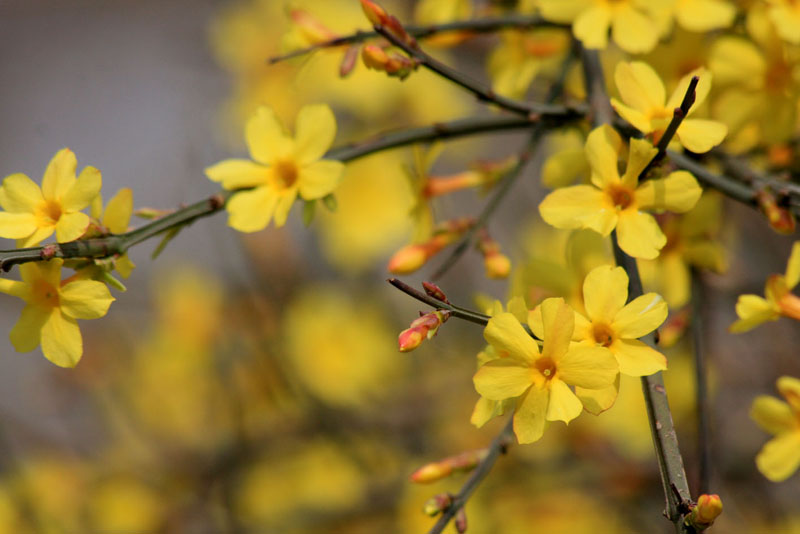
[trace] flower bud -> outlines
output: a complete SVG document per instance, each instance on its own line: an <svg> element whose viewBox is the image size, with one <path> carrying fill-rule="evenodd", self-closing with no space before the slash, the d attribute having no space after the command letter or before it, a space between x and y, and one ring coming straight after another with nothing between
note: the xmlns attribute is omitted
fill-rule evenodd
<svg viewBox="0 0 800 534"><path fill-rule="evenodd" d="M335 39L338 36L307 11L303 9L296 8L290 10L289 16L299 29L304 37L310 45L314 45Z"/></svg>
<svg viewBox="0 0 800 534"><path fill-rule="evenodd" d="M511 269L511 263L508 257L498 251L484 256L484 263L486 271L486 276L491 279L504 279L508 277Z"/></svg>
<svg viewBox="0 0 800 534"><path fill-rule="evenodd" d="M362 47L361 57L362 55L362 60L367 68L375 70L384 70L389 61L389 57L383 48L373 44L367 44Z"/></svg>
<svg viewBox="0 0 800 534"><path fill-rule="evenodd" d="M428 483L437 481L450 475L455 472L463 472L472 470L488 455L488 449L480 449L476 450L466 451L457 455L446 458L437 462L433 462L425 465L420 468L411 475L411 481L418 483Z"/></svg>
<svg viewBox="0 0 800 534"><path fill-rule="evenodd" d="M388 265L388 269L391 273L398 274L406 274L414 272L423 266L429 258L430 249L423 244L412 244L404 247L397 251L391 258Z"/></svg>
<svg viewBox="0 0 800 534"><path fill-rule="evenodd" d="M423 507L423 512L427 515L433 517L444 511L451 506L453 499L451 494L443 493L434 496L427 501L426 502Z"/></svg>
<svg viewBox="0 0 800 534"><path fill-rule="evenodd" d="M384 9L374 2L370 0L361 0L362 10L369 21L374 25L383 25L385 20L388 18L388 14Z"/></svg>
<svg viewBox="0 0 800 534"><path fill-rule="evenodd" d="M722 513L723 505L719 496L715 494L704 494L699 497L696 505L691 509L691 513L687 518L687 523L700 530L710 527L718 516Z"/></svg>
<svg viewBox="0 0 800 534"><path fill-rule="evenodd" d="M454 523L456 530L458 534L464 534L467 530L467 518L464 506L462 506L457 513L454 519Z"/></svg>
<svg viewBox="0 0 800 534"><path fill-rule="evenodd" d="M432 282L428 282L424 281L422 285L426 293L426 294L443 302L450 303L446 296L442 289Z"/></svg>
<svg viewBox="0 0 800 534"><path fill-rule="evenodd" d="M439 310L422 315L412 322L409 328L401 332L398 338L398 344L400 352L408 352L418 347L424 339L430 339L436 335L440 326L449 319L451 313L446 310Z"/></svg>
<svg viewBox="0 0 800 534"><path fill-rule="evenodd" d="M794 216L788 208L780 206L774 194L767 190L762 190L757 193L756 197L759 207L766 217L772 229L781 234L787 235L794 233L796 224Z"/></svg>

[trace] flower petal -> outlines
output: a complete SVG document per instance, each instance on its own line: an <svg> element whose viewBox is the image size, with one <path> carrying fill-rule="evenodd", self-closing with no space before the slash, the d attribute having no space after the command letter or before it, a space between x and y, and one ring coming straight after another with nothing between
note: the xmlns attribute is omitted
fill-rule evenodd
<svg viewBox="0 0 800 534"><path fill-rule="evenodd" d="M778 390L797 414L800 415L800 380L789 376L781 376L777 382L777 386Z"/></svg>
<svg viewBox="0 0 800 534"><path fill-rule="evenodd" d="M703 153L707 152L717 145L721 144L728 132L728 127L723 123L715 120L699 119L685 119L678 128L677 135L682 145L691 152L698 153Z"/></svg>
<svg viewBox="0 0 800 534"><path fill-rule="evenodd" d="M81 358L83 349L81 333L75 320L64 316L55 308L47 321L43 326L41 332L41 342L42 350L46 358L56 365L63 367L74 367Z"/></svg>
<svg viewBox="0 0 800 534"><path fill-rule="evenodd" d="M621 62L617 64L615 71L615 83L624 103L637 111L647 115L656 110L661 110L664 106L666 98L665 88L658 74L646 62L636 61L634 62Z"/></svg>
<svg viewBox="0 0 800 534"><path fill-rule="evenodd" d="M491 400L501 400L518 397L532 385L530 367L515 359L501 358L486 363L477 371L473 378L473 382L476 390L481 396Z"/></svg>
<svg viewBox="0 0 800 534"><path fill-rule="evenodd" d="M566 353L571 342L574 330L574 321L575 313L562 298L548 298L540 305L544 332L542 354L542 358L550 358L557 363Z"/></svg>
<svg viewBox="0 0 800 534"><path fill-rule="evenodd" d="M573 24L573 33L577 39L581 41L585 48L590 49L605 49L608 43L608 32L611 21L611 15L609 7L596 6L585 10L578 15Z"/></svg>
<svg viewBox="0 0 800 534"><path fill-rule="evenodd" d="M542 183L549 188L553 189L566 186L585 176L589 176L590 170L585 156L585 152L583 148L576 149L566 149L558 152L550 156L545 162L542 169Z"/></svg>
<svg viewBox="0 0 800 534"><path fill-rule="evenodd" d="M55 230L55 226L46 226L37 228L30 236L19 240L18 246L25 248L28 247L32 247L39 244L39 243L53 234Z"/></svg>
<svg viewBox="0 0 800 534"><path fill-rule="evenodd" d="M653 259L657 257L661 248L666 244L666 238L654 217L646 213L632 210L626 210L620 213L617 225L617 234L620 248L632 257L646 259Z"/></svg>
<svg viewBox="0 0 800 534"><path fill-rule="evenodd" d="M549 400L546 415L547 421L554 421L559 420L568 423L579 415L583 409L583 405L573 391L562 380L554 379L551 383Z"/></svg>
<svg viewBox="0 0 800 534"><path fill-rule="evenodd" d="M605 388L613 384L619 371L618 363L611 351L604 347L590 347L576 344L559 362L558 369L558 377L568 384L589 389L600 389Z"/></svg>
<svg viewBox="0 0 800 534"><path fill-rule="evenodd" d="M603 412L611 408L614 404L618 396L619 390L619 373L614 384L600 389L587 389L579 387L575 387L575 392L582 403L586 411L594 415L598 415Z"/></svg>
<svg viewBox="0 0 800 534"><path fill-rule="evenodd" d="M636 189L635 196L638 206L644 209L653 209L666 210L678 213L683 213L692 209L696 204L702 194L702 190L693 175L686 171L676 171L671 173L665 178L646 181Z"/></svg>
<svg viewBox="0 0 800 534"><path fill-rule="evenodd" d="M12 239L19 239L28 237L36 231L37 227L37 219L33 213L22 213L0 212L0 237Z"/></svg>
<svg viewBox="0 0 800 534"><path fill-rule="evenodd" d="M647 376L667 369L667 361L664 355L639 340L617 340L610 348L614 354L619 364L619 372L631 376Z"/></svg>
<svg viewBox="0 0 800 534"><path fill-rule="evenodd" d="M221 183L223 188L229 190L264 185L268 182L269 167L249 160L241 159L227 159L205 169L206 176L212 181Z"/></svg>
<svg viewBox="0 0 800 534"><path fill-rule="evenodd" d="M276 228L284 226L291 208L293 205L297 196L297 188L284 192L278 197L278 201L275 208L274 219Z"/></svg>
<svg viewBox="0 0 800 534"><path fill-rule="evenodd" d="M9 337L14 348L19 352L28 352L36 348L40 344L42 328L49 318L53 310L34 305L28 304L23 309L20 318L10 332Z"/></svg>
<svg viewBox="0 0 800 534"><path fill-rule="evenodd" d="M101 174L99 170L91 166L87 166L82 171L77 179L65 193L61 201L62 205L62 210L66 212L75 212L83 209L88 206L101 190L102 180Z"/></svg>
<svg viewBox="0 0 800 534"><path fill-rule="evenodd" d="M730 326L729 330L733 333L742 333L750 330L767 321L773 321L780 318L780 314L771 303L763 298L756 295L747 294L739 296L736 306L736 312L739 319Z"/></svg>
<svg viewBox="0 0 800 534"><path fill-rule="evenodd" d="M301 197L306 200L311 200L321 198L332 192L336 188L340 181L344 171L344 164L338 161L330 160L319 160L301 169L298 179L299 192Z"/></svg>
<svg viewBox="0 0 800 534"><path fill-rule="evenodd" d="M504 414L508 407L508 402L502 401L493 401L484 397L480 397L473 410L470 421L476 427L480 428L493 418Z"/></svg>
<svg viewBox="0 0 800 534"><path fill-rule="evenodd" d="M105 284L101 282L89 280L78 280L66 284L60 290L60 306L62 311L66 316L78 319L95 319L105 315L109 307L114 300Z"/></svg>
<svg viewBox="0 0 800 534"><path fill-rule="evenodd" d="M513 428L518 441L521 444L534 442L540 439L544 432L549 395L548 390L531 387L518 401L513 420Z"/></svg>
<svg viewBox="0 0 800 534"><path fill-rule="evenodd" d="M704 33L711 30L730 27L736 15L736 7L731 3L721 0L691 0L678 3L676 11L676 19L683 28L691 32L700 33Z"/></svg>
<svg viewBox="0 0 800 534"><path fill-rule="evenodd" d="M793 245L787 265L785 277L785 281L788 289L793 289L800 281L800 241L796 241Z"/></svg>
<svg viewBox="0 0 800 534"><path fill-rule="evenodd" d="M673 110L681 105L693 77L698 76L698 83L695 90L695 99L689 111L689 116L704 103L710 90L713 76L711 72L703 67L699 67L682 77L669 99L665 109Z"/></svg>
<svg viewBox="0 0 800 534"><path fill-rule="evenodd" d="M589 228L605 236L609 235L617 223L617 212L608 200L603 192L590 185L577 185L556 190L547 195L539 206L540 215L549 224L560 229Z"/></svg>
<svg viewBox="0 0 800 534"><path fill-rule="evenodd" d="M538 346L531 336L525 331L519 321L512 314L505 312L492 317L484 330L484 337L501 355L513 358L520 364L530 364L539 354Z"/></svg>
<svg viewBox="0 0 800 534"><path fill-rule="evenodd" d="M44 198L41 190L38 185L25 175L21 173L17 173L6 177L3 181L2 188L3 193L0 204L5 211L16 213L33 213L37 206L43 202Z"/></svg>
<svg viewBox="0 0 800 534"><path fill-rule="evenodd" d="M109 201L102 218L102 222L112 233L117 234L125 233L127 231L129 222L133 211L133 197L131 188L123 188L113 197Z"/></svg>
<svg viewBox="0 0 800 534"><path fill-rule="evenodd" d="M629 279L623 268L610 265L603 265L592 269L584 280L583 289L584 305L589 319L593 322L601 321L610 325L619 311L624 307L627 300Z"/></svg>
<svg viewBox="0 0 800 534"><path fill-rule="evenodd" d="M601 189L610 184L617 184L620 180L618 169L618 157L624 146L621 137L610 125L603 125L591 131L587 138L585 146L586 157L592 170L592 183Z"/></svg>
<svg viewBox="0 0 800 534"><path fill-rule="evenodd" d="M12 296L26 300L30 293L30 285L24 282L5 278L0 278L0 293L4 293Z"/></svg>
<svg viewBox="0 0 800 534"><path fill-rule="evenodd" d="M615 42L623 50L633 54L650 52L658 42L659 33L658 28L651 19L631 6L623 6L614 13L612 24L612 35Z"/></svg>
<svg viewBox="0 0 800 534"><path fill-rule="evenodd" d="M755 398L750 410L750 416L762 429L771 434L775 435L792 430L795 426L795 416L790 406L786 403L774 397L765 395L762 395Z"/></svg>
<svg viewBox="0 0 800 534"><path fill-rule="evenodd" d="M611 102L612 106L617 113L634 127L645 134L652 132L655 129L650 120L644 113L626 105L612 97Z"/></svg>
<svg viewBox="0 0 800 534"><path fill-rule="evenodd" d="M229 214L228 225L241 232L255 232L265 228L273 216L279 196L266 185L252 190L239 192L232 196L227 203L226 208Z"/></svg>
<svg viewBox="0 0 800 534"><path fill-rule="evenodd" d="M274 110L262 105L248 121L245 128L245 137L252 159L262 164L272 164L275 159L283 158L289 156L294 148L294 142L286 133Z"/></svg>
<svg viewBox="0 0 800 534"><path fill-rule="evenodd" d="M631 189L636 188L641 173L655 156L659 151L650 142L644 139L631 139L628 160L625 173L622 178L623 185Z"/></svg>
<svg viewBox="0 0 800 534"><path fill-rule="evenodd" d="M75 155L69 148L64 148L56 153L49 163L45 171L42 182L42 190L44 198L51 200L58 200L70 189L76 180L75 175L77 164L77 160Z"/></svg>
<svg viewBox="0 0 800 534"><path fill-rule="evenodd" d="M85 213L79 212L63 213L56 224L56 238L59 243L69 242L79 238L86 230L90 223L90 219Z"/></svg>
<svg viewBox="0 0 800 534"><path fill-rule="evenodd" d="M296 131L295 136L297 160L300 165L305 165L320 159L331 146L335 138L337 126L334 115L330 107L325 104L305 105L299 112L296 119Z"/></svg>
<svg viewBox="0 0 800 534"><path fill-rule="evenodd" d="M649 293L636 298L618 312L611 326L617 336L624 339L637 339L653 331L663 323L668 314L667 304L661 296L655 293Z"/></svg>
<svg viewBox="0 0 800 534"><path fill-rule="evenodd" d="M791 476L797 469L800 464L800 432L796 431L780 435L767 442L756 457L756 463L760 472L771 481L778 482L785 480Z"/></svg>

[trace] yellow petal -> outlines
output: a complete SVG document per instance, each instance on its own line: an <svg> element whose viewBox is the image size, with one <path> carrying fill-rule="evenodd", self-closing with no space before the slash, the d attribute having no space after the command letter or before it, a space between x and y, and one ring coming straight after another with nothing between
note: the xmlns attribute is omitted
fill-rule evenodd
<svg viewBox="0 0 800 534"><path fill-rule="evenodd" d="M114 299L105 284L101 282L88 280L77 280L64 285L60 290L60 306L63 313L67 316L76 319L94 319L104 316Z"/></svg>
<svg viewBox="0 0 800 534"><path fill-rule="evenodd" d="M682 145L688 150L695 153L703 153L707 152L717 145L721 144L728 132L727 126L723 123L718 121L702 119L687 119L682 122L677 131L677 135Z"/></svg>
<svg viewBox="0 0 800 534"><path fill-rule="evenodd" d="M53 363L61 367L75 367L82 355L82 337L77 322L73 319L64 317L56 307L43 326L41 332L41 346L45 357Z"/></svg>
<svg viewBox="0 0 800 534"><path fill-rule="evenodd" d="M794 429L796 423L794 414L790 406L786 403L772 396L761 395L754 399L750 412L750 416L762 429L771 434L775 435L789 431Z"/></svg>
<svg viewBox="0 0 800 534"><path fill-rule="evenodd" d="M325 104L305 105L297 114L295 139L296 145L296 156L300 165L306 165L320 159L330 147L335 139L336 131L336 123L334 115L329 106Z"/></svg>
<svg viewBox="0 0 800 534"><path fill-rule="evenodd" d="M115 260L115 267L117 271L123 278L127 279L130 275L135 267L135 265L126 253Z"/></svg>
<svg viewBox="0 0 800 534"><path fill-rule="evenodd" d="M729 329L733 333L740 333L748 331L765 322L777 320L780 316L779 311L769 302L763 298L756 295L747 294L745 295L740 295L737 301L736 310L739 320L733 323Z"/></svg>
<svg viewBox="0 0 800 534"><path fill-rule="evenodd" d="M644 139L631 139L628 161L625 173L622 178L623 185L631 189L636 188L640 174L659 151L648 141Z"/></svg>
<svg viewBox="0 0 800 534"><path fill-rule="evenodd" d="M750 41L739 37L721 37L713 43L709 56L709 67L718 83L722 84L741 83L745 88L760 89L767 67L764 58L756 45Z"/></svg>
<svg viewBox="0 0 800 534"><path fill-rule="evenodd" d="M90 222L89 216L81 212L63 213L56 224L56 238L59 243L72 241L81 237L87 228Z"/></svg>
<svg viewBox="0 0 800 534"><path fill-rule="evenodd" d="M612 106L619 115L634 127L645 134L652 132L654 128L649 118L642 112L636 110L626 105L612 97L611 102Z"/></svg>
<svg viewBox="0 0 800 534"><path fill-rule="evenodd" d="M55 230L55 226L49 225L48 226L40 227L35 230L32 234L25 238L20 240L19 246L24 247L32 247L39 244L39 243L53 234Z"/></svg>
<svg viewBox="0 0 800 534"><path fill-rule="evenodd" d="M57 152L48 165L43 176L42 187L43 196L49 200L56 200L61 198L72 186L76 180L75 175L77 164L77 160L75 155L69 148L64 148Z"/></svg>
<svg viewBox="0 0 800 534"><path fill-rule="evenodd" d="M539 212L544 221L557 228L565 229L586 228L591 229L605 236L609 235L617 223L617 212L609 203L604 193L593 186L585 185L578 185L556 190L550 193L539 205Z"/></svg>
<svg viewBox="0 0 800 534"><path fill-rule="evenodd" d="M511 313L502 313L491 318L484 330L484 338L501 354L511 357L521 364L530 364L539 353L537 344L523 328L519 321Z"/></svg>
<svg viewBox="0 0 800 534"><path fill-rule="evenodd" d="M648 293L633 300L618 312L611 327L620 338L637 339L653 331L663 323L668 314L667 304L661 296L655 293Z"/></svg>
<svg viewBox="0 0 800 534"><path fill-rule="evenodd" d="M67 212L75 212L86 208L98 194L101 190L102 180L100 171L94 167L88 166L83 169L78 178L65 193L61 201L63 210Z"/></svg>
<svg viewBox="0 0 800 534"><path fill-rule="evenodd" d="M619 375L618 373L614 384L604 388L598 389L588 389L576 387L575 392L583 405L585 410L593 415L597 415L611 408L615 402L619 391Z"/></svg>
<svg viewBox="0 0 800 534"><path fill-rule="evenodd" d="M653 259L657 257L661 248L666 244L666 238L655 220L651 215L640 211L626 210L620 214L617 226L617 234L620 248L629 255L636 258Z"/></svg>
<svg viewBox="0 0 800 534"><path fill-rule="evenodd" d="M109 201L102 219L102 223L114 234L121 234L127 231L130 219L133 209L133 197L131 188L123 188Z"/></svg>
<svg viewBox="0 0 800 534"><path fill-rule="evenodd" d="M481 396L491 400L501 400L518 397L531 386L531 368L518 360L507 358L500 358L486 363L477 371L473 378L473 382L476 390Z"/></svg>
<svg viewBox="0 0 800 534"><path fill-rule="evenodd" d="M660 289L669 307L678 308L688 303L690 297L691 275L688 267L680 253L667 253L660 256L658 260L660 263Z"/></svg>
<svg viewBox="0 0 800 534"><path fill-rule="evenodd" d="M222 187L229 190L249 187L253 187L266 184L268 180L268 172L269 167L249 160L239 159L227 159L205 169L206 176L211 180L222 184Z"/></svg>
<svg viewBox="0 0 800 534"><path fill-rule="evenodd" d="M551 383L549 400L546 415L547 421L555 421L559 420L568 423L579 415L583 409L583 405L578 398L562 380L554 379Z"/></svg>
<svg viewBox="0 0 800 534"><path fill-rule="evenodd" d="M521 444L534 442L540 439L544 431L549 396L549 392L545 389L531 387L518 401L513 421L513 428L518 441Z"/></svg>
<svg viewBox="0 0 800 534"><path fill-rule="evenodd" d="M585 0L539 0L539 6L542 17L548 20L565 23L571 22L586 8L587 4Z"/></svg>
<svg viewBox="0 0 800 534"><path fill-rule="evenodd" d="M37 227L37 220L33 213L18 213L0 212L0 237L12 239L19 239L28 237L36 231Z"/></svg>
<svg viewBox="0 0 800 534"><path fill-rule="evenodd" d="M787 288L791 290L797 285L800 280L800 241L796 241L793 245L787 265L785 277Z"/></svg>
<svg viewBox="0 0 800 534"><path fill-rule="evenodd" d="M624 6L614 13L612 24L612 35L615 42L624 51L635 54L649 52L655 47L658 41L659 33L658 28L652 20L641 12L630 6Z"/></svg>
<svg viewBox="0 0 800 534"><path fill-rule="evenodd" d="M479 428L483 426L490 420L497 416L503 415L507 408L507 403L503 401L493 401L484 397L480 397L473 410L470 421L473 425Z"/></svg>
<svg viewBox="0 0 800 534"><path fill-rule="evenodd" d="M631 376L647 376L663 370L667 369L667 361L665 356L641 341L635 340L618 340L610 347L619 364L619 372Z"/></svg>
<svg viewBox="0 0 800 534"><path fill-rule="evenodd" d="M800 44L800 11L798 11L796 4L788 5L783 6L773 6L769 11L769 15L770 19L774 24L778 34L783 40L795 45Z"/></svg>
<svg viewBox="0 0 800 534"><path fill-rule="evenodd" d="M267 226L273 215L278 201L278 195L265 185L252 190L236 193L227 203L226 208L229 214L228 225L241 232L253 232L261 230Z"/></svg>
<svg viewBox="0 0 800 534"><path fill-rule="evenodd" d="M282 227L285 223L288 217L289 212L297 196L297 189L292 189L281 194L275 207L274 219L276 227Z"/></svg>
<svg viewBox="0 0 800 534"><path fill-rule="evenodd" d="M635 110L648 115L655 110L661 110L664 106L666 95L662 81L656 72L645 62L637 61L635 62L621 62L617 64L615 71L615 83L624 103Z"/></svg>
<svg viewBox="0 0 800 534"><path fill-rule="evenodd" d="M703 103L711 89L712 73L707 69L700 67L683 76L676 87L667 103L666 108L672 110L680 106L693 77L696 76L699 78L695 91L695 101L689 111L689 115L693 114Z"/></svg>
<svg viewBox="0 0 800 534"><path fill-rule="evenodd" d="M736 7L730 3L722 0L690 0L688 1L678 2L678 7L676 11L676 19L683 28L692 32L706 32L714 29L725 28L729 27L733 22L736 12Z"/></svg>
<svg viewBox="0 0 800 534"><path fill-rule="evenodd" d="M618 363L611 351L604 347L590 347L576 344L559 362L558 369L558 377L568 384L589 389L601 389L612 385L619 371Z"/></svg>
<svg viewBox="0 0 800 534"><path fill-rule="evenodd" d="M619 311L624 307L627 300L629 279L623 268L609 265L602 265L592 270L584 279L583 288L584 305L589 319L594 322L602 322L610 325Z"/></svg>
<svg viewBox="0 0 800 534"><path fill-rule="evenodd" d="M541 340L544 336L544 326L542 321L541 310L540 306L538 306L528 312L527 324L536 337Z"/></svg>
<svg viewBox="0 0 800 534"><path fill-rule="evenodd" d="M3 190L2 201L0 204L5 211L17 213L33 213L37 206L44 201L41 190L38 185L25 175L20 173L16 173L6 177L3 181L2 190Z"/></svg>
<svg viewBox="0 0 800 534"><path fill-rule="evenodd" d="M17 352L28 352L34 349L40 344L42 328L49 318L53 310L29 304L23 308L20 318L10 332L9 336L12 344Z"/></svg>
<svg viewBox="0 0 800 534"><path fill-rule="evenodd" d="M607 124L594 129L588 136L585 146L586 157L592 170L592 183L602 190L606 185L619 183L620 179L618 168L618 157L623 147L623 141L617 132Z"/></svg>
<svg viewBox="0 0 800 534"><path fill-rule="evenodd" d="M611 20L610 8L603 6L597 6L585 10L578 15L573 24L573 33L577 39L581 41L585 48L592 49L605 49L608 43L608 32Z"/></svg>
<svg viewBox="0 0 800 534"><path fill-rule="evenodd" d="M583 147L578 149L569 149L560 151L550 156L545 162L542 169L542 183L546 186L553 189L568 185L590 174L590 170Z"/></svg>
<svg viewBox="0 0 800 534"><path fill-rule="evenodd" d="M777 386L778 390L787 401L794 411L800 416L800 380L789 376L781 376L777 382Z"/></svg>
<svg viewBox="0 0 800 534"><path fill-rule="evenodd" d="M261 106L247 122L245 130L246 141L252 158L259 163L270 164L276 159L288 157L294 149L294 142L285 132L281 123L274 111L266 106Z"/></svg>
<svg viewBox="0 0 800 534"><path fill-rule="evenodd" d="M702 194L702 190L693 175L686 171L676 171L671 173L666 178L645 181L636 189L635 196L637 205L644 209L654 209L683 213L692 209L696 204Z"/></svg>
<svg viewBox="0 0 800 534"><path fill-rule="evenodd" d="M321 198L332 192L338 185L342 177L344 170L344 164L338 161L328 160L320 160L302 168L298 177L298 183L300 195L304 200L311 200Z"/></svg>
<svg viewBox="0 0 800 534"><path fill-rule="evenodd" d="M19 298L27 300L30 293L29 284L24 282L5 278L0 278L0 292Z"/></svg>
<svg viewBox="0 0 800 534"><path fill-rule="evenodd" d="M574 312L562 298L548 298L540 305L544 332L542 354L542 358L551 358L554 362L559 362L560 358L565 355L571 342L574 329Z"/></svg>
<svg viewBox="0 0 800 534"><path fill-rule="evenodd" d="M756 463L760 472L771 481L778 482L785 480L791 476L797 469L800 464L800 431L788 432L768 441L756 457Z"/></svg>

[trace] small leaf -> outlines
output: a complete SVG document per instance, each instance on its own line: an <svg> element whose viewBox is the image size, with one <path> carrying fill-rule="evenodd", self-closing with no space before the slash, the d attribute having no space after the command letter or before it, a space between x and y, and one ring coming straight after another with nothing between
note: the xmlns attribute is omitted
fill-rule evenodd
<svg viewBox="0 0 800 534"><path fill-rule="evenodd" d="M307 227L310 225L314 218L316 210L316 200L304 201L302 218L303 224Z"/></svg>
<svg viewBox="0 0 800 534"><path fill-rule="evenodd" d="M161 241L151 255L151 258L154 260L162 253L166 246L179 232L184 226L179 226L170 229L165 232L163 237Z"/></svg>
<svg viewBox="0 0 800 534"><path fill-rule="evenodd" d="M338 203L334 194L331 193L322 198L322 202L329 211L335 213L338 207Z"/></svg>
<svg viewBox="0 0 800 534"><path fill-rule="evenodd" d="M101 277L104 282L118 290L123 292L127 291L126 286L107 271L103 271Z"/></svg>

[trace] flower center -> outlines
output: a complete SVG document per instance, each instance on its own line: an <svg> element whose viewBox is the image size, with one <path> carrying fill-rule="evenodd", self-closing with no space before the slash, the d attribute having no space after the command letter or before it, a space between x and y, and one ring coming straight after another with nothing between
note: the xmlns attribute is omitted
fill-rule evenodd
<svg viewBox="0 0 800 534"><path fill-rule="evenodd" d="M38 305L49 309L58 307L60 303L58 289L44 279L38 279L33 283L32 292L32 300Z"/></svg>
<svg viewBox="0 0 800 534"><path fill-rule="evenodd" d="M278 160L274 165L275 173L279 188L284 189L289 189L296 183L298 176L298 169L296 163L291 160Z"/></svg>
<svg viewBox="0 0 800 534"><path fill-rule="evenodd" d="M52 200L46 200L38 206L38 214L40 218L49 223L55 224L60 218L62 214L62 207L59 201Z"/></svg>
<svg viewBox="0 0 800 534"><path fill-rule="evenodd" d="M614 205L623 210L629 207L633 201L633 195L629 189L619 186L613 186L606 191Z"/></svg>
<svg viewBox="0 0 800 534"><path fill-rule="evenodd" d="M547 357L543 357L536 360L534 365L542 377L544 377L545 381L549 381L555 376L557 369L555 362L551 358Z"/></svg>
<svg viewBox="0 0 800 534"><path fill-rule="evenodd" d="M592 326L592 335L596 343L605 347L609 347L613 343L614 337L614 333L612 329L608 325L601 323L597 323Z"/></svg>

